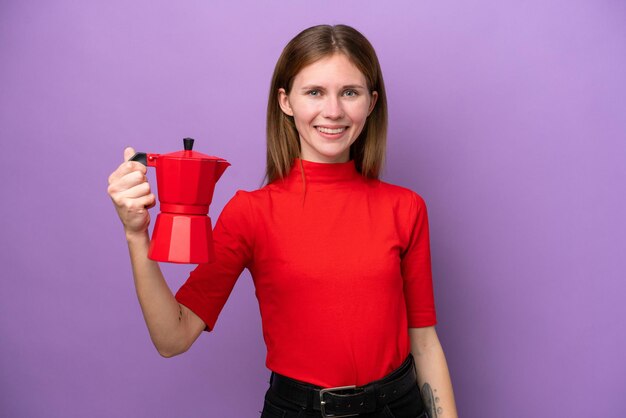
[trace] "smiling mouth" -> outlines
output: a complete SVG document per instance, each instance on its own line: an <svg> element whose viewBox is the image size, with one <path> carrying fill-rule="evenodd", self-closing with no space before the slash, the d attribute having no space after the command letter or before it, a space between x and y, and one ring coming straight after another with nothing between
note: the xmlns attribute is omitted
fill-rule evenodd
<svg viewBox="0 0 626 418"><path fill-rule="evenodd" d="M345 131L346 129L346 127L334 128L329 128L317 126L318 127L316 127L319 132L327 134L339 134Z"/></svg>

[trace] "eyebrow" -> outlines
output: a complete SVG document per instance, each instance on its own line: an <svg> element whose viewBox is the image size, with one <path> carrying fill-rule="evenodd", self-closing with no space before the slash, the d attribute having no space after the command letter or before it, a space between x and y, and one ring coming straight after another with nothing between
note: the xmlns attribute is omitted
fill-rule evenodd
<svg viewBox="0 0 626 418"><path fill-rule="evenodd" d="M346 85L342 86L342 89L361 89L366 90L366 87L362 85L356 84L349 84L351 85ZM301 88L301 90L310 90L317 89L324 90L326 89L322 86L318 85L306 85Z"/></svg>

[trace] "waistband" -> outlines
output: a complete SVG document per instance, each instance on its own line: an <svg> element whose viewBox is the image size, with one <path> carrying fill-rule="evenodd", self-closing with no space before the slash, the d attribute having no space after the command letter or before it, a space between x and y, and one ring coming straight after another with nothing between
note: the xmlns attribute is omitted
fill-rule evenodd
<svg viewBox="0 0 626 418"><path fill-rule="evenodd" d="M341 417L374 412L381 409L387 404L397 400L417 385L417 381L414 360L410 353L400 367L383 378L362 386L347 386L331 388L324 388L298 381L276 373L272 373L271 380L271 389L278 395L303 408L320 411L323 417Z"/></svg>

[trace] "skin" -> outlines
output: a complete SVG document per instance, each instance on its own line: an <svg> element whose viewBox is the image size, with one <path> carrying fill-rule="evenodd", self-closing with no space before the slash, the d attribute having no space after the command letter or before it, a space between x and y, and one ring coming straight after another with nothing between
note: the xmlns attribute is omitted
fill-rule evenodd
<svg viewBox="0 0 626 418"><path fill-rule="evenodd" d="M279 89L279 105L284 113L293 117L299 134L302 159L315 162L330 163L348 162L350 147L362 131L368 117L375 105L379 93L369 91L365 77L343 54L335 54L317 61L302 69L295 77L289 95L283 88Z"/></svg>
<svg viewBox="0 0 626 418"><path fill-rule="evenodd" d="M197 338L205 327L204 322L190 310L176 301L163 276L157 263L147 258L150 241L147 230L150 220L148 209L155 205L155 197L151 191L145 175L146 167L139 163L127 161L136 152L129 147L124 150L124 162L109 177L107 190L123 225L128 245L137 296L152 340L158 352L166 358L185 352Z"/></svg>
<svg viewBox="0 0 626 418"><path fill-rule="evenodd" d="M410 328L409 333L411 344L411 351L415 360L418 382L426 410L431 418L458 418L450 376L445 356L434 326L419 328Z"/></svg>

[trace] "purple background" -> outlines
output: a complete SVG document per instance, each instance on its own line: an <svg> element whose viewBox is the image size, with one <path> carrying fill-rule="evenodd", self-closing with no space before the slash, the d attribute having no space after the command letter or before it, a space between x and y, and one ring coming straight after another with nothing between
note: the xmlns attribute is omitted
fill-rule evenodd
<svg viewBox="0 0 626 418"><path fill-rule="evenodd" d="M625 292L626 250L626 3L606 0L506 1L299 2L101 1L0 1L0 165L2 205L0 215L0 417L257 417L268 380L258 309L248 274L243 274L213 333L203 335L186 355L162 360L152 346L135 297L123 233L105 190L108 175L121 161L124 145L152 153L178 150L182 136L195 136L198 150L224 157L233 164L219 183L211 213L214 219L236 189L255 189L261 184L264 165L264 118L270 75L283 45L301 29L319 23L348 23L360 29L377 48L387 83L390 112L389 152L384 179L415 189L429 204L439 332L449 361L459 409L463 417L626 417L623 391L626 384ZM177 290L191 267L163 265L171 287Z"/></svg>

